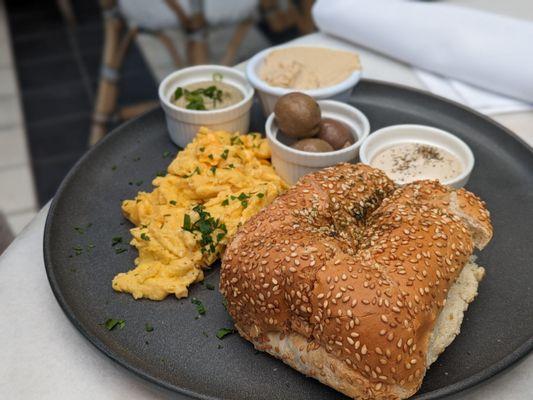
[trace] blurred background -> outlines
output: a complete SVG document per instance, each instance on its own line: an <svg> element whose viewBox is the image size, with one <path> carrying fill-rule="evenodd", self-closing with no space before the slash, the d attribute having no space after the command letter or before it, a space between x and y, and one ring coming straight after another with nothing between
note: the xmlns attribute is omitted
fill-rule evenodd
<svg viewBox="0 0 533 400"><path fill-rule="evenodd" d="M0 188L0 242L19 232L54 194L63 177L89 146L118 124L157 105L157 87L159 80L176 68L197 63L219 63L234 65L247 59L261 49L284 42L315 30L310 15L312 0L209 0L205 1L159 0L0 0Z"/></svg>

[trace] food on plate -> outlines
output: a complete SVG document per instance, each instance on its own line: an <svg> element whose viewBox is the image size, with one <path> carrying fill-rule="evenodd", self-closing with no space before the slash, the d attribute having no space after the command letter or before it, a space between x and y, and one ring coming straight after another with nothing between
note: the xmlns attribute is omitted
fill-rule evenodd
<svg viewBox="0 0 533 400"><path fill-rule="evenodd" d="M314 136L319 132L321 119L321 111L317 102L311 97L303 93L293 92L280 97L275 104L274 111L276 122L280 130L287 136L293 138L306 138Z"/></svg>
<svg viewBox="0 0 533 400"><path fill-rule="evenodd" d="M334 150L338 150L349 146L354 143L354 137L349 127L345 124L340 121L330 118L322 118L320 125L320 129L317 136L318 139L321 139L327 142L332 146Z"/></svg>
<svg viewBox="0 0 533 400"><path fill-rule="evenodd" d="M219 74L213 81L204 81L192 83L185 86L176 88L172 96L172 100L173 104L179 107L194 110L212 110L225 108L240 102L244 97L243 93L233 85L222 82L222 76Z"/></svg>
<svg viewBox="0 0 533 400"><path fill-rule="evenodd" d="M245 223L231 240L223 257L220 286L237 331L258 349L270 353L299 371L320 381L353 398L382 400L407 398L417 391L429 366L458 334L465 310L477 294L477 288L485 269L475 264L472 254L474 247L483 248L493 236L489 213L480 199L464 189L457 190L434 181L418 181L398 188L382 171L363 164L341 164L302 177L297 184Z"/></svg>
<svg viewBox="0 0 533 400"><path fill-rule="evenodd" d="M229 238L233 236L239 226L269 203L287 188L286 183L276 174L269 161L270 151L267 141L258 134L241 135L201 128L193 142L180 152L169 166L166 176L154 178L152 192L140 192L133 200L125 200L122 205L123 215L136 226L130 231L133 237L131 244L138 249L139 255L135 262L135 268L128 272L118 274L113 280L112 286L117 291L130 293L134 298L147 298L160 301L171 293L179 298L187 296L189 284L203 280L203 269L213 263L223 251Z"/></svg>
<svg viewBox="0 0 533 400"><path fill-rule="evenodd" d="M333 147L327 142L323 140L315 138L305 138L307 139L302 139L298 141L291 145L295 149L308 152L329 152L334 151Z"/></svg>
<svg viewBox="0 0 533 400"><path fill-rule="evenodd" d="M388 177L398 183L403 184L421 179L437 179L443 181L455 178L463 172L463 167L459 159L449 151L435 146L417 143L400 143L389 147L376 154L370 161L371 165L384 171Z"/></svg>
<svg viewBox="0 0 533 400"><path fill-rule="evenodd" d="M347 79L353 72L361 69L358 55L352 52L321 47L302 46L298 47L286 47L273 50L265 57L259 70L259 77L271 86L304 90L323 88L333 86Z"/></svg>
<svg viewBox="0 0 533 400"><path fill-rule="evenodd" d="M311 97L303 93L297 92L292 92L280 97L277 101L274 108L274 113L275 121L281 133L289 138L296 139L301 139L291 144L291 147L301 151L312 152L329 152L342 149L351 145L355 142L353 134L348 126L344 123L332 118L322 118L321 110L317 101Z"/></svg>

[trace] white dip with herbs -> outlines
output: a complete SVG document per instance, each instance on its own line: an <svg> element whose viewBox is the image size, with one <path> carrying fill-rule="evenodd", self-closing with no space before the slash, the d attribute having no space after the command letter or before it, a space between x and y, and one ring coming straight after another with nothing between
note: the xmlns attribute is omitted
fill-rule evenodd
<svg viewBox="0 0 533 400"><path fill-rule="evenodd" d="M405 184L416 180L427 179L433 179L444 181L457 177L463 171L463 167L459 159L451 153L439 147L414 143L400 143L387 148L378 153L370 162L372 166L383 170L389 178L400 184Z"/></svg>

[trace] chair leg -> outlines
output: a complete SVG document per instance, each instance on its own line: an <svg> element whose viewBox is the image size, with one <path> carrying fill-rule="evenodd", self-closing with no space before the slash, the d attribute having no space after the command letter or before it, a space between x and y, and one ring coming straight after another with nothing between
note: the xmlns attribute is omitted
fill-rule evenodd
<svg viewBox="0 0 533 400"><path fill-rule="evenodd" d="M253 18L249 18L242 21L238 24L232 37L229 43L225 54L221 61L221 64L226 65L230 65L234 64L237 52L244 38L253 24Z"/></svg>
<svg viewBox="0 0 533 400"><path fill-rule="evenodd" d="M183 63L178 51L174 44L168 35L167 35L163 32L159 32L155 34L157 35L156 36L165 47L173 60L174 63L176 67L181 67Z"/></svg>
<svg viewBox="0 0 533 400"><path fill-rule="evenodd" d="M124 58L131 43L138 32L138 28L130 28L122 38L120 37L124 27L124 23L120 18L113 16L107 16L105 24L105 38L102 63L102 68L94 110L93 117L93 122L89 139L89 144L92 145L99 141L107 132L107 124L116 108L118 96L118 82L120 70L122 66Z"/></svg>
<svg viewBox="0 0 533 400"><path fill-rule="evenodd" d="M57 7L58 7L63 17L67 23L71 28L75 27L77 23L75 15L72 6L71 0L56 0Z"/></svg>

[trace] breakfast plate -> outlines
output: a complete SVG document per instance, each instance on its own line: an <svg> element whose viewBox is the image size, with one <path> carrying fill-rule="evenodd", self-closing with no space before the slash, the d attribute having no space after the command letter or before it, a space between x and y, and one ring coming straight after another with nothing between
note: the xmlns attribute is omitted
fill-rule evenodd
<svg viewBox="0 0 533 400"><path fill-rule="evenodd" d="M137 251L127 245L131 224L121 216L120 201L134 197L139 190L151 191L151 180L167 166L178 149L169 139L162 110L155 110L117 129L85 155L71 171L60 186L49 211L44 238L44 256L47 273L53 292L68 318L85 337L105 354L123 366L154 383L195 398L210 399L268 399L277 398L310 399L340 398L340 394L314 380L307 378L267 354L254 351L252 345L237 335L217 336L221 329L231 329L232 323L217 289L219 280L218 263L206 272L205 283L191 286L189 298L179 299L170 297L163 301L134 300L131 296L114 292L110 282L116 274L131 268ZM434 399L468 388L489 378L513 364L533 348L533 297L530 261L533 257L529 221L533 220L533 152L510 133L492 121L464 107L429 94L404 87L376 81L362 80L349 101L367 116L372 131L394 124L413 124L430 125L453 133L466 142L474 152L476 163L467 187L485 200L492 214L495 236L489 246L479 255L479 263L487 269L487 276L480 286L478 297L468 310L460 334L429 370L415 399ZM255 104L251 116L252 130L264 131L264 120L261 110ZM206 312L200 316L191 299L199 299Z"/></svg>

